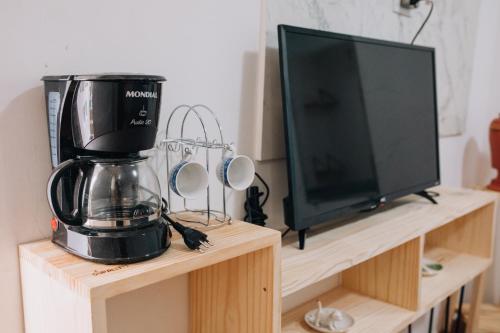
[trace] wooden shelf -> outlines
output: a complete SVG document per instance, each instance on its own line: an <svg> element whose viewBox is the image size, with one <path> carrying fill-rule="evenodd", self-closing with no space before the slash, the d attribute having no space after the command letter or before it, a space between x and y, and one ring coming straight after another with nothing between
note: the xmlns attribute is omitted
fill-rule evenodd
<svg viewBox="0 0 500 333"><path fill-rule="evenodd" d="M397 200L386 207L372 214L360 214L355 218L347 220L343 226L334 228L330 225L322 226L311 231L308 235L305 250L298 250L296 235L290 235L283 240L282 257L282 295L286 296L358 264L366 260L442 226L478 209L495 202L497 196L493 193L462 189L451 189L443 187L432 189L442 194L437 200L440 205L434 205L424 199L414 196L410 196Z"/></svg>
<svg viewBox="0 0 500 333"><path fill-rule="evenodd" d="M425 257L440 262L443 266L443 270L436 276L422 278L421 306L424 311L431 308L444 300L448 296L486 270L491 264L492 260L489 258L484 258L457 252L442 248L435 248L425 251Z"/></svg>
<svg viewBox="0 0 500 333"><path fill-rule="evenodd" d="M440 194L437 206L415 196L409 196L396 201L375 214L359 214L357 218L348 220L341 227L323 226L310 231L305 250L298 250L296 238L292 235L283 241L282 258L282 295L287 296L336 274L340 283L330 291L283 314L282 319L282 332L313 332L303 321L304 314L316 307L316 300L321 300L323 305L340 308L348 312L355 318L356 323L348 332L399 332L449 296L454 295L464 285L473 280L471 297L472 309L471 321L467 326L467 333L473 332L481 299L485 272L492 260L494 217L497 193L439 187L434 189ZM433 259L443 264L443 270L435 277L422 277L420 265L423 256Z"/></svg>
<svg viewBox="0 0 500 333"><path fill-rule="evenodd" d="M273 230L252 225L248 223L237 221L231 225L209 231L209 238L214 245L205 252L201 253L187 249L181 238L176 237L171 246L162 256L146 261L134 264L124 265L104 265L81 259L68 253L48 240L25 244L19 246L20 258L22 262L28 262L35 267L43 271L53 279L84 297L110 297L140 288L164 280L224 261L259 249L271 246L279 241L279 233Z"/></svg>
<svg viewBox="0 0 500 333"><path fill-rule="evenodd" d="M108 306L120 297L142 298L146 307L150 298L145 296L153 290L158 283L180 277L184 279L186 288L184 299L186 306L185 318L191 332L217 333L224 332L282 332L311 332L303 321L304 313L315 307L316 298L280 316L280 296L287 296L333 275L338 275L340 284L318 298L326 305L347 310L357 322L349 332L398 332L469 281L473 280L470 317L472 324L468 326L468 333L472 332L479 310L485 271L491 263L496 193L438 187L434 190L441 194L438 206L414 196L405 197L372 214L359 214L357 218L344 221L344 225L334 228L330 224L314 228L308 235L305 251L298 250L296 238L292 235L285 239L282 247L280 232L237 221L230 225L208 231L210 240L216 245L202 254L187 250L181 239L175 239L167 252L158 258L136 264L107 266L86 261L67 253L48 240L21 245L19 249L26 331L75 332L113 332L115 319ZM424 255L444 263L444 269L438 276L421 278L420 262ZM159 322L151 332L164 330L163 316L158 316Z"/></svg>
<svg viewBox="0 0 500 333"><path fill-rule="evenodd" d="M356 322L354 326L350 329L348 333L365 332L392 332L397 333L465 284L486 270L491 263L490 259L459 253L441 248L434 248L425 252L425 256L443 264L444 268L437 276L422 278L421 303L418 311L410 311L397 306L374 299L341 287L336 288L314 300L308 302L282 315L282 331L287 333L310 332L315 332L306 325L303 319L305 313L316 307L316 301L321 300L324 306L336 307L345 310L353 316Z"/></svg>
<svg viewBox="0 0 500 333"><path fill-rule="evenodd" d="M340 287L325 294L318 298L324 306L341 308L349 313L355 320L355 325L349 331L349 333L366 332L396 332L411 322L414 316L414 312L383 302L362 295ZM316 307L316 299L300 306L284 314L282 318L282 333L316 332L307 326L303 318L305 313Z"/></svg>
<svg viewBox="0 0 500 333"><path fill-rule="evenodd" d="M280 332L280 266L281 234L277 231L243 222L235 221L231 224L207 231L210 241L215 245L202 253L188 250L180 238L173 240L171 246L163 255L147 261L126 265L103 265L84 260L68 253L48 240L18 246L19 248L26 332L108 332L114 321L107 316L107 301L114 297L182 275L188 274L190 332L218 333L223 332L254 332L256 323L260 332ZM165 327L157 327L162 332Z"/></svg>

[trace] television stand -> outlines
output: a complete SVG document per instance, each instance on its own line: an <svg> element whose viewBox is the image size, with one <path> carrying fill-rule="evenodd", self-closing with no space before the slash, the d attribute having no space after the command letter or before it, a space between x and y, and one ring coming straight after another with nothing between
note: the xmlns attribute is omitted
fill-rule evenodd
<svg viewBox="0 0 500 333"><path fill-rule="evenodd" d="M434 204L438 204L439 203L435 200L433 195L431 195L431 193L425 190L417 192L414 194L422 197L428 200L432 203Z"/></svg>
<svg viewBox="0 0 500 333"><path fill-rule="evenodd" d="M476 331L487 268L491 265L494 246L495 207L498 197L495 193L439 187L435 189L439 192L438 205L431 204L413 195L402 199L375 214L359 214L340 226L324 226L317 231L307 231L308 248L299 251L295 234L284 238L281 252L283 312L281 333L302 333L311 332L305 325L304 314L315 308L318 300L326 307L345 309L355 320L354 326L349 329L349 333L379 332L396 333L404 331L409 325L450 296L452 300L458 300L461 287L471 281L472 285L466 288L471 292L469 315L463 318L467 320L467 333ZM444 267L435 277L421 277L421 264L422 256L438 262ZM323 293L299 305L298 294L303 295L321 281L328 281L328 286ZM457 308L456 302L450 302L448 316L450 320Z"/></svg>

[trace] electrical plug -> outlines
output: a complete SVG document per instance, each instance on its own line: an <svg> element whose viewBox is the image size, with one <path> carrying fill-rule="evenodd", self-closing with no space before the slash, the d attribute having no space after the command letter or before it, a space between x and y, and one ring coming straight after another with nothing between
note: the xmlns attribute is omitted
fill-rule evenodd
<svg viewBox="0 0 500 333"><path fill-rule="evenodd" d="M193 250L198 250L203 252L200 247L203 246L207 248L211 245L210 244L207 239L207 235L195 229L190 228L186 227L179 223L176 223L172 225L183 237L185 243L187 247Z"/></svg>
<svg viewBox="0 0 500 333"><path fill-rule="evenodd" d="M164 213L163 216L183 238L185 244L189 249L193 250L197 250L201 252L205 252L200 248L203 247L208 248L214 244L209 243L208 236L204 233L195 229L187 227L173 220Z"/></svg>

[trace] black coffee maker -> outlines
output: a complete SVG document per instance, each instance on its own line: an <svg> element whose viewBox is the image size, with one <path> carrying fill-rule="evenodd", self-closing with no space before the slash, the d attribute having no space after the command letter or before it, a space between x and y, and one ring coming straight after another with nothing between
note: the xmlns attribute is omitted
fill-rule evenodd
<svg viewBox="0 0 500 333"><path fill-rule="evenodd" d="M160 110L161 86L165 79L161 76L126 74L43 76L47 109L51 160L54 168L49 180L47 191L50 207L55 217L52 221L52 241L72 253L87 259L108 264L136 262L161 255L171 244L168 226L161 216L162 206L160 187L156 174L147 163L146 157L142 157L138 152L153 148L156 136Z"/></svg>

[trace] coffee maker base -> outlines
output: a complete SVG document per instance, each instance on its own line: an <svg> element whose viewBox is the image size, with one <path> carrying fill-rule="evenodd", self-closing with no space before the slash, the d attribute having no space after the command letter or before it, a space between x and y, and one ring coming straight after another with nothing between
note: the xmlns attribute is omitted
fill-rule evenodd
<svg viewBox="0 0 500 333"><path fill-rule="evenodd" d="M99 231L81 227L69 226L58 221L56 230L53 231L52 238L52 242L60 246L69 252L85 259L105 264L124 264L137 262L147 260L158 256L165 252L170 245L170 235L168 225L160 219L144 227L131 229L120 231Z"/></svg>

